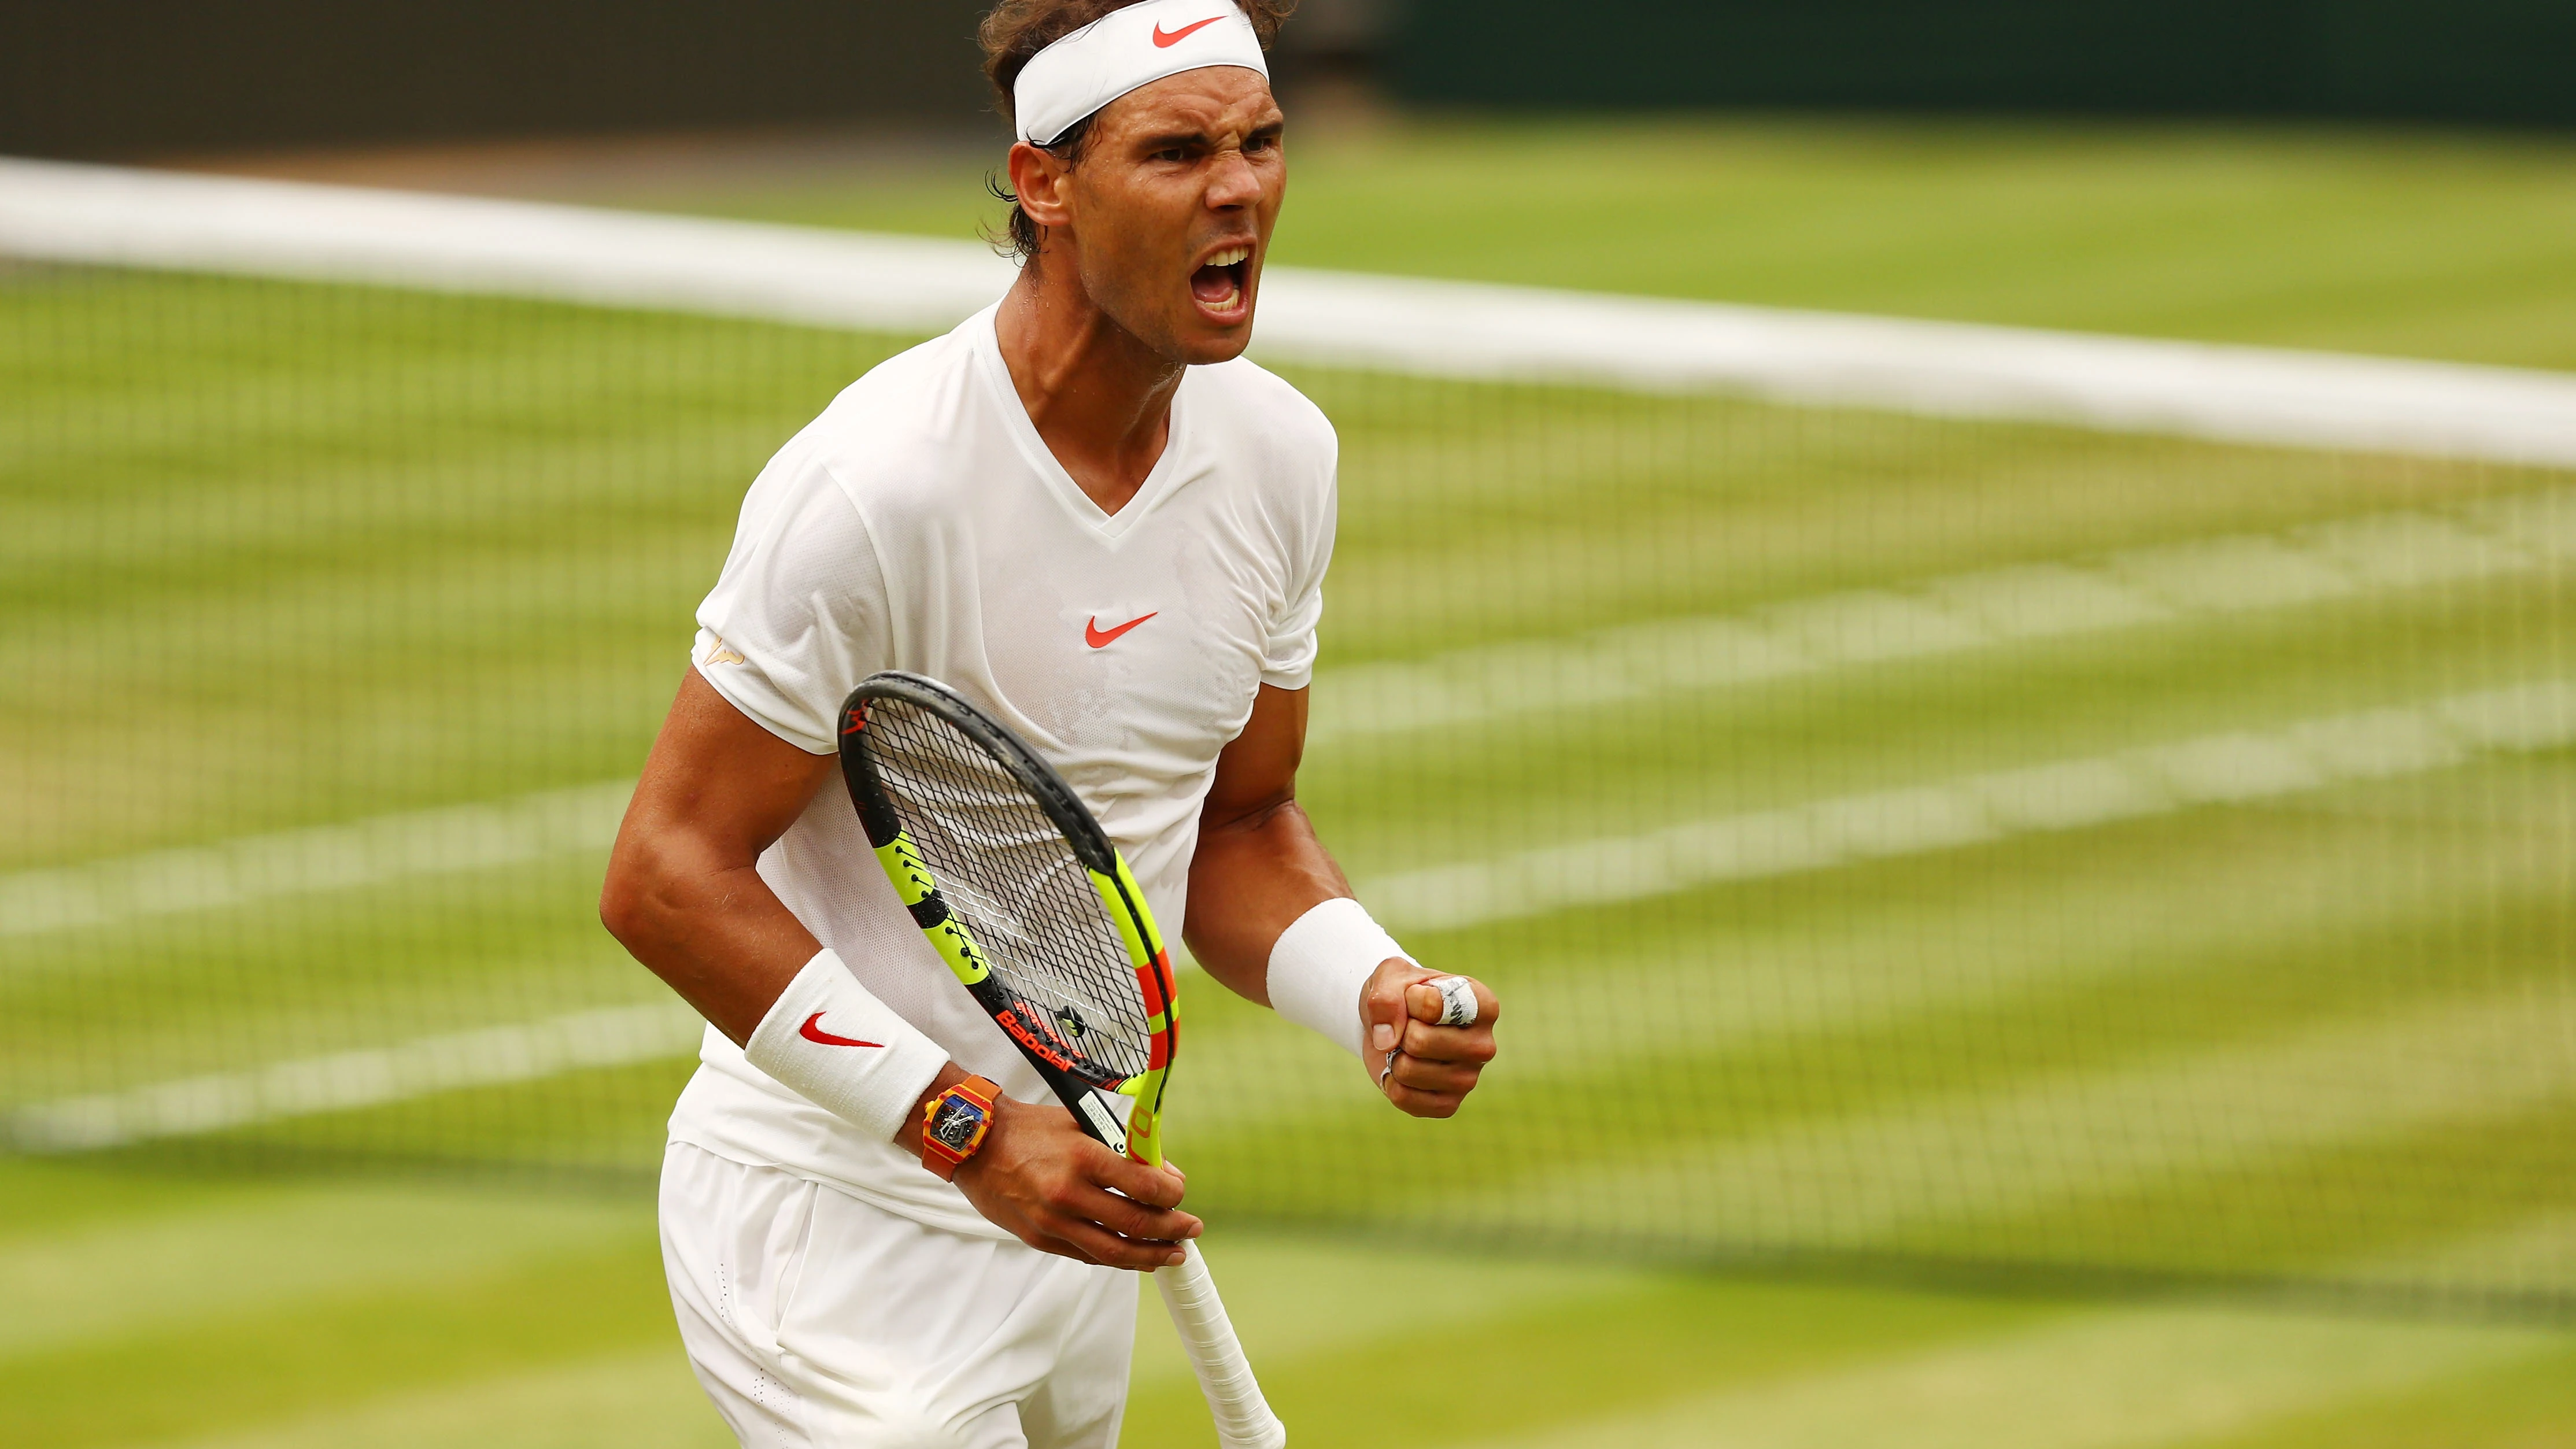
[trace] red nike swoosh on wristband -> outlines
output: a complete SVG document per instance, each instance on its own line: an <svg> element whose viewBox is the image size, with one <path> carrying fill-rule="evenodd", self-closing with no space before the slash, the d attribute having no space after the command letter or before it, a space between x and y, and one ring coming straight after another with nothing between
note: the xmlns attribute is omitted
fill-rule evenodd
<svg viewBox="0 0 2576 1449"><path fill-rule="evenodd" d="M1154 611L1104 631L1098 627L1095 616L1087 618L1085 636L1087 644L1094 649L1104 648L1127 632L1157 615L1159 611Z"/></svg>
<svg viewBox="0 0 2576 1449"><path fill-rule="evenodd" d="M824 1013L818 1012L810 1016L799 1029L799 1034L807 1040L830 1046L878 1048L884 1044L838 1036L823 1030L819 1025Z"/></svg>
<svg viewBox="0 0 2576 1449"><path fill-rule="evenodd" d="M1157 48L1167 48L1195 32L1225 17L1221 15L1199 21L1172 32L1165 32L1158 23L1153 27L1152 40Z"/></svg>

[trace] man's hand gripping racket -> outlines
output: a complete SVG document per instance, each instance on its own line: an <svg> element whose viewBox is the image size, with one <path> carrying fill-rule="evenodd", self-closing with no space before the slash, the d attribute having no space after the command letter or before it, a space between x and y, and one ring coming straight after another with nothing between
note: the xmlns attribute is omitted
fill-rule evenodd
<svg viewBox="0 0 2576 1449"><path fill-rule="evenodd" d="M1143 892L1096 820L1056 772L999 722L945 686L922 676L886 671L862 681L843 707L839 749L845 783L878 860L928 942L1091 1136L1138 1162L1161 1166L1161 1106L1175 1042L1176 1000L1171 968ZM1195 1242L1184 1244L1184 1261L1154 1273L1227 1449L1280 1449L1287 1432L1265 1401ZM1131 1103L1122 1122L1112 1098Z"/></svg>

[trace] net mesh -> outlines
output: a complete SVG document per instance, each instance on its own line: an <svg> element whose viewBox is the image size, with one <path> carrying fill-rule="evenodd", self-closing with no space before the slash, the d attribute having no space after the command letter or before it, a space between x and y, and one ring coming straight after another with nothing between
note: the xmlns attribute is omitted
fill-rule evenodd
<svg viewBox="0 0 2576 1449"><path fill-rule="evenodd" d="M1069 1056L1118 1081L1142 1074L1149 1066L1152 1036L1132 961L1087 871L1056 824L1005 765L945 717L902 697L879 696L866 702L866 728L856 739L905 832L917 848L951 911L967 924L1000 987L1024 1021L1051 1038Z"/></svg>
<svg viewBox="0 0 2576 1449"><path fill-rule="evenodd" d="M1346 1057L1202 982L1168 1120L1198 1210L1540 1248L1880 1268L2316 1285L2495 1310L2576 1303L2576 909L2575 478L2563 472L1737 401L1293 369L1342 434L1342 518L1301 799L1371 905L1429 964L1486 978L1503 1000L1502 1060L1454 1123L1401 1120ZM15 1151L123 1161L529 1163L650 1174L699 1025L594 922L605 844L673 686L748 480L777 445L904 337L368 287L22 263L0 276L0 1111ZM998 955L1016 900L936 856Z"/></svg>

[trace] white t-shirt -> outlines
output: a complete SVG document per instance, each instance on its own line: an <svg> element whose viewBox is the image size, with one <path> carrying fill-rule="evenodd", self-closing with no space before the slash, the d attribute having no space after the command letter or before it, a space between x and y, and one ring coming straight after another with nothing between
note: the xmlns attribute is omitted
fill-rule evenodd
<svg viewBox="0 0 2576 1449"><path fill-rule="evenodd" d="M751 719L811 754L833 754L839 706L867 674L896 667L943 680L995 714L1065 775L1126 856L1168 937L1181 928L1198 818L1219 751L1242 731L1261 684L1300 689L1309 682L1335 521L1336 438L1318 408L1249 360L1189 368L1173 399L1167 446L1135 497L1114 515L1103 514L1046 448L1011 385L988 308L947 335L887 360L850 387L778 453L750 488L720 581L698 610L697 673ZM874 994L976 1072L1025 1102L1053 1098L930 948L893 894L835 778L758 863L776 895ZM1006 1237L911 1156L777 1084L712 1027L670 1123L671 1137L736 1160L788 1168L935 1227Z"/></svg>

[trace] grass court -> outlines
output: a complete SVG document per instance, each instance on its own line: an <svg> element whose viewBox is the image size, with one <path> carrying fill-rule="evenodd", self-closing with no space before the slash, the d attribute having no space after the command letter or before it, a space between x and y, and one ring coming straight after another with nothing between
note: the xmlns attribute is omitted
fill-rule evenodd
<svg viewBox="0 0 2576 1449"><path fill-rule="evenodd" d="M1677 399L1298 372L1343 433L1343 513L1305 795L1327 838L1410 944L1503 990L1507 1065L1450 1129L1393 1121L1344 1061L1189 983L1173 1128L1238 1325L1302 1444L2537 1445L2576 1435L2576 1342L2544 1321L2576 1291L2576 898L2568 891L2576 751L2499 694L2568 679L2576 481L2565 474ZM20 1107L658 1000L591 917L597 846L528 847L329 883L278 872L180 909L202 846L616 781L641 762L749 476L786 435L901 339L364 289L21 267L0 274L0 794L0 883L115 880L164 906L0 939L0 1107ZM1330 135L1297 152L1283 262L2549 366L2576 367L2576 147L2535 139L2162 128L1444 121ZM667 1054L1 1168L0 1439L52 1445L717 1445L723 1437L677 1357L642 1185L686 1061ZM975 168L936 160L838 179L616 198L638 204L958 234L976 224ZM1205 1412L1149 1297L1128 1444L1203 1443ZM1845 845L1799 864L1742 865L1764 842L1826 823ZM2094 811L2047 822L2011 801L2047 767L2046 800Z"/></svg>

